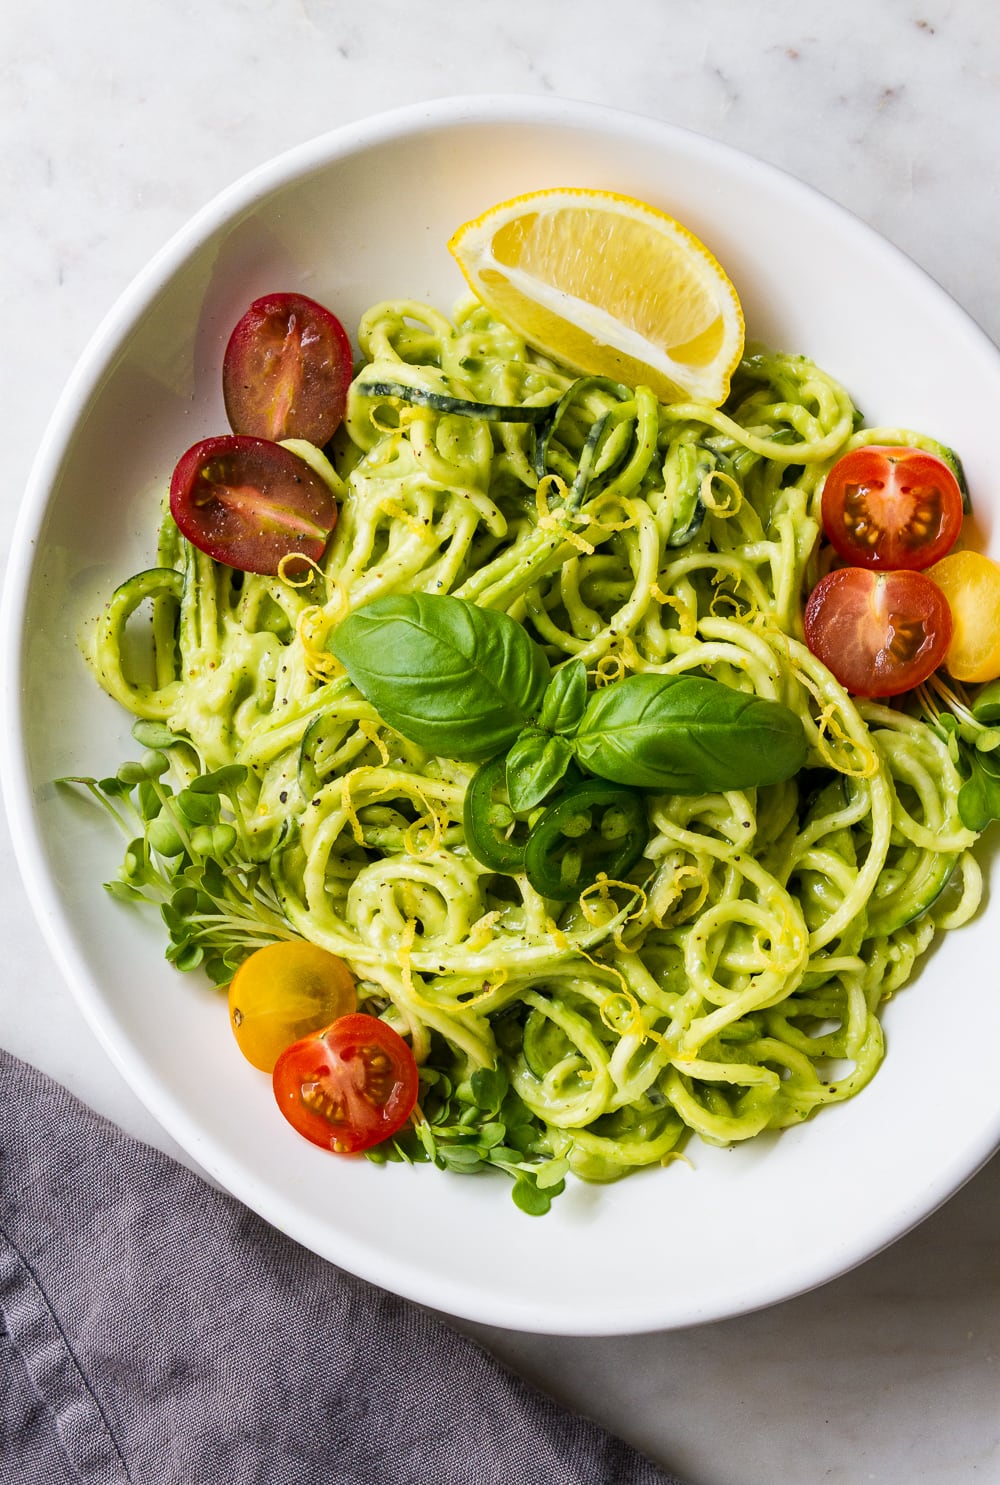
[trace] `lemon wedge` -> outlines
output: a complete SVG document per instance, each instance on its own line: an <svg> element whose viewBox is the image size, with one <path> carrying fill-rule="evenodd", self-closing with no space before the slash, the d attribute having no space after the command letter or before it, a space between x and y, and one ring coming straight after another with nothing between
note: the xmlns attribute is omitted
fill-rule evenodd
<svg viewBox="0 0 1000 1485"><path fill-rule="evenodd" d="M606 375L630 385L648 385L662 401L697 400L717 406L724 400L744 345L744 318L737 292L717 260L689 230L668 215L640 201L613 192L565 188L528 193L500 203L458 229L447 244L474 293L496 314L542 353L582 372Z"/></svg>

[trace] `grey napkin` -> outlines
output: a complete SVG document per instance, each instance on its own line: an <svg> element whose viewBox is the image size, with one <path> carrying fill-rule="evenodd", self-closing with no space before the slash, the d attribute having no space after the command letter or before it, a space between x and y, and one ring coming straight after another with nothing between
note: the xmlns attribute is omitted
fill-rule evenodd
<svg viewBox="0 0 1000 1485"><path fill-rule="evenodd" d="M347 1275L302 1248L161 1153L134 1140L39 1071L0 1051L0 1485L362 1485L677 1485L624 1443L536 1391L436 1317Z"/></svg>

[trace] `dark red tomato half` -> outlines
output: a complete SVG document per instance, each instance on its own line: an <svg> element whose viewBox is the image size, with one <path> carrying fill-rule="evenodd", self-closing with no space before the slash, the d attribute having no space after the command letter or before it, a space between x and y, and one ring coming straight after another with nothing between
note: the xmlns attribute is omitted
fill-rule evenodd
<svg viewBox="0 0 1000 1485"><path fill-rule="evenodd" d="M855 567L834 570L819 582L807 601L804 616L806 644L850 694L869 698L894 696L921 684L943 662L952 634L952 613L941 589L923 573L903 570L877 572Z"/></svg>
<svg viewBox="0 0 1000 1485"><path fill-rule="evenodd" d="M294 438L307 440L319 446L325 445L343 419L352 372L352 353L349 339L339 320L328 309L301 294L275 293L256 300L234 328L223 361L223 393L227 416L233 432L277 441Z"/></svg>
<svg viewBox="0 0 1000 1485"><path fill-rule="evenodd" d="M409 1045L391 1028L373 1016L357 1013L339 1018L323 1031L293 1044L279 1056L273 1072L273 1088L279 1108L296 1130L312 1142L334 1152L348 1154L363 1151L392 1136L407 1122L414 1108L418 1091L418 1071Z"/></svg>
<svg viewBox="0 0 1000 1485"><path fill-rule="evenodd" d="M170 490L170 510L179 529L191 543L220 562L247 572L274 575L285 557L300 556L318 563L337 518L337 504L327 485L303 460L278 444L263 439L226 435L203 440L184 453L173 473ZM286 563L290 575L306 570L306 564Z"/></svg>
<svg viewBox="0 0 1000 1485"><path fill-rule="evenodd" d="M850 564L880 570L900 568L922 570L932 565L949 551L960 533L963 517L962 493L954 474L943 461L930 454L910 447L874 446L856 448L842 457L828 473L822 495L822 520L826 536L840 556Z"/></svg>

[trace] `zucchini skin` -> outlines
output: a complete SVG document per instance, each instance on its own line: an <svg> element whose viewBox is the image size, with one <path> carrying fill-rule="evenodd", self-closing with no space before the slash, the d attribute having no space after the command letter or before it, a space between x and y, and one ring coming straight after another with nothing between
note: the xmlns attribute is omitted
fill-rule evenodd
<svg viewBox="0 0 1000 1485"><path fill-rule="evenodd" d="M96 631L92 659L93 667L104 689L136 716L148 720L165 720L169 715L179 693L180 681L161 660L156 663L156 683L134 682L126 675L123 660L125 629L133 613L147 600L151 600L156 608L165 604L170 608L169 625L160 611L153 630L161 636L172 626L181 607L184 581L182 574L174 568L157 567L137 573L116 588Z"/></svg>
<svg viewBox="0 0 1000 1485"><path fill-rule="evenodd" d="M385 381L359 382L355 386L356 392L369 398L394 398L441 413L499 422L519 423L541 426L552 418L555 405L506 405L486 403L457 398L431 390Z"/></svg>
<svg viewBox="0 0 1000 1485"><path fill-rule="evenodd" d="M870 908L865 937L888 936L914 922L931 908L948 885L958 860L958 853L928 853L912 876L905 892L893 893L882 905L874 901Z"/></svg>

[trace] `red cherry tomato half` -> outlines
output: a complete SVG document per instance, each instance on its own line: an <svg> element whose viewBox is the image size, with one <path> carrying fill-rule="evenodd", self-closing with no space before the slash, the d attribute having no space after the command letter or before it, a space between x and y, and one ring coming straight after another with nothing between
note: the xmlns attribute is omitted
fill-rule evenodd
<svg viewBox="0 0 1000 1485"><path fill-rule="evenodd" d="M412 1052L404 1040L384 1022L359 1012L341 1017L321 1032L292 1044L279 1057L273 1071L273 1085L278 1107L297 1131L312 1142L337 1153L355 1153L369 1148L393 1135L406 1123L415 1106L418 1089L418 1071Z"/></svg>
<svg viewBox="0 0 1000 1485"><path fill-rule="evenodd" d="M809 648L851 694L864 697L891 697L921 684L943 662L952 634L952 616L946 599L936 584L922 573L902 570L879 572L854 567L834 570L819 582L809 597L804 614L805 639Z"/></svg>
<svg viewBox="0 0 1000 1485"><path fill-rule="evenodd" d="M921 570L935 563L952 547L960 532L963 517L962 494L954 474L941 459L914 448L871 445L854 449L842 457L828 473L822 493L822 519L826 536L840 556L850 564L880 570L900 568Z"/></svg>
<svg viewBox="0 0 1000 1485"><path fill-rule="evenodd" d="M234 328L223 361L223 393L227 416L234 433L278 441L298 437L322 447L342 422L352 373L351 343L340 321L328 310L310 298L294 293L274 293L256 300Z"/></svg>
<svg viewBox="0 0 1000 1485"><path fill-rule="evenodd" d="M275 575L283 559L294 554L318 563L337 518L337 505L329 488L302 459L280 445L258 438L227 435L202 440L183 455L174 470L170 490L170 510L180 531L196 547L228 566L248 572ZM290 575L305 570L307 564L286 564Z"/></svg>

